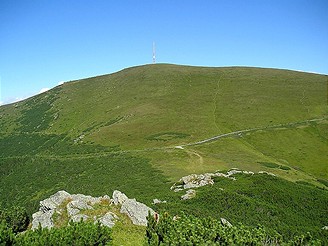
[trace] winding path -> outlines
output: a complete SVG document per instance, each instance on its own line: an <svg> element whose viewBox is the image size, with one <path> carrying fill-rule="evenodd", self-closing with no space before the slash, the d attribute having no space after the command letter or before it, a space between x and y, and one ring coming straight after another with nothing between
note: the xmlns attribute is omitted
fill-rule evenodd
<svg viewBox="0 0 328 246"><path fill-rule="evenodd" d="M52 159L79 159L99 157L103 157L121 153L131 153L144 152L164 150L175 149L184 149L185 147L192 146L200 145L214 141L216 141L220 139L229 137L238 136L245 133L254 132L261 130L268 130L286 127L299 126L313 122L318 122L328 120L328 117L324 117L322 118L313 119L302 121L275 125L264 127L253 128L235 131L218 135L205 139L195 142L188 143L176 146L170 146L151 148L140 149L126 150L122 150L110 152L92 153L77 154L61 155L46 155L42 154L38 155L33 155L33 157L36 157ZM0 158L1 159L7 159L23 157L27 157L27 155L23 156L12 156L4 157ZM203 162L202 158L198 153L193 151L189 153L195 155L199 157L201 163Z"/></svg>
<svg viewBox="0 0 328 246"><path fill-rule="evenodd" d="M235 131L223 134L222 134L209 138L199 141L192 143L188 143L183 145L177 146L175 147L185 147L189 146L200 145L205 143L214 141L222 138L234 136L237 136L244 133L253 132L261 130L275 129L276 128L287 127L301 125L313 122L316 122L326 120L328 119L327 117L322 117L324 118L313 119L297 122L288 123L284 124L272 125L272 126L253 128Z"/></svg>

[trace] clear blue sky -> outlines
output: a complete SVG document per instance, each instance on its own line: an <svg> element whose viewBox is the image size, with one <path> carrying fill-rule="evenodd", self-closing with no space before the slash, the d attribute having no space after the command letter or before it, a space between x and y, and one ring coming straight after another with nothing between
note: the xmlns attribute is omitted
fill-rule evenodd
<svg viewBox="0 0 328 246"><path fill-rule="evenodd" d="M30 0L0 0L0 55L1 103L7 103L36 94L43 88L52 88L60 82L115 72L124 68L152 62L152 42L156 41L157 62L209 66L233 66L238 65L283 68L328 74L328 0L253 0L227 1L213 0L141 0L137 1L83 0Z"/></svg>

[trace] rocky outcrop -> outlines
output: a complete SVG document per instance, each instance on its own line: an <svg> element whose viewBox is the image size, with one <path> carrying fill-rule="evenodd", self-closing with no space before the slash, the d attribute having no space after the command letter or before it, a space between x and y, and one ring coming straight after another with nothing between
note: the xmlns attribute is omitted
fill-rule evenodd
<svg viewBox="0 0 328 246"><path fill-rule="evenodd" d="M262 174L264 174L272 176L277 176L275 174L265 171L260 171L257 173Z"/></svg>
<svg viewBox="0 0 328 246"><path fill-rule="evenodd" d="M40 210L45 212L48 211L53 210L59 206L64 200L72 198L71 197L71 195L65 191L58 191L58 192L46 199L40 202Z"/></svg>
<svg viewBox="0 0 328 246"><path fill-rule="evenodd" d="M87 202L83 200L77 199L78 200L73 200L69 202L66 206L67 212L69 217L77 215L82 209L87 210L92 210L93 208L90 204L89 206ZM94 202L93 206L95 204Z"/></svg>
<svg viewBox="0 0 328 246"><path fill-rule="evenodd" d="M167 203L167 201L163 200L163 201L159 199L155 198L154 200L153 198L153 203L151 203L155 205L156 204Z"/></svg>
<svg viewBox="0 0 328 246"><path fill-rule="evenodd" d="M234 168L225 173L227 174L219 172L212 173L208 173L197 175L198 174L193 174L186 176L183 177L176 183L171 187L171 190L173 190L176 192L186 189L196 188L208 185L213 185L214 183L213 177L219 177L228 178L234 180L236 180L236 178L232 176L238 174L242 174L253 175L254 173L255 172L247 171L242 171Z"/></svg>
<svg viewBox="0 0 328 246"><path fill-rule="evenodd" d="M122 205L127 199L128 201L128 197L123 193L117 190L114 190L112 197L113 197L113 201L115 205L120 205L118 204Z"/></svg>
<svg viewBox="0 0 328 246"><path fill-rule="evenodd" d="M112 227L115 225L115 221L119 219L117 215L112 212L107 212L105 215L98 220L101 224L105 226Z"/></svg>
<svg viewBox="0 0 328 246"><path fill-rule="evenodd" d="M184 183L183 188L185 189L201 187L202 186L215 184L211 177L215 175L210 173L204 173L206 174L202 174L198 175L194 174L187 176L181 178L182 182Z"/></svg>
<svg viewBox="0 0 328 246"><path fill-rule="evenodd" d="M126 199L122 205L120 212L128 215L128 216L135 225L141 225L146 226L147 224L147 220L148 212L149 212L153 215L155 212L150 208L145 205L145 204L138 202L134 199Z"/></svg>
<svg viewBox="0 0 328 246"><path fill-rule="evenodd" d="M215 172L217 173L208 173L197 175L198 174L193 174L186 176L183 177L176 183L171 187L171 190L173 190L176 192L180 191L185 189L196 188L208 185L213 185L214 183L213 177L221 177L230 178L230 177L230 175L221 173L219 172ZM233 178L231 178L231 179L235 179Z"/></svg>
<svg viewBox="0 0 328 246"><path fill-rule="evenodd" d="M192 198L196 196L196 191L192 189L190 189L185 192L187 193L181 196L181 200L187 200Z"/></svg>
<svg viewBox="0 0 328 246"><path fill-rule="evenodd" d="M94 206L103 202L111 206L120 206L120 213L127 214L133 223L133 224L146 226L148 213L154 214L153 210L142 203L138 202L134 199L130 199L122 192L115 190L112 195L113 199L112 199L107 195L100 197L94 197L81 194L72 194L72 195L65 191L59 191L45 200L41 201L39 211L33 214L32 227L33 230L40 226L43 228L53 228L55 223L53 218L55 213L59 216L66 212L69 220L75 222L91 220L96 223L98 222L104 226L113 227L119 218L117 215L110 211L100 215L92 217L88 216L86 212L94 209Z"/></svg>
<svg viewBox="0 0 328 246"><path fill-rule="evenodd" d="M87 221L89 218L90 217L84 214L77 214L75 215L74 215L71 217L70 218L71 221L74 222Z"/></svg>
<svg viewBox="0 0 328 246"><path fill-rule="evenodd" d="M33 214L32 217L32 229L35 229L39 227L39 225L43 228L51 228L54 226L53 215L57 207L67 199L71 198L71 195L65 191L58 191L58 192L46 199L40 202L40 206L39 211Z"/></svg>
<svg viewBox="0 0 328 246"><path fill-rule="evenodd" d="M113 193L113 201L115 205L121 205L121 208L120 213L122 213L127 214L133 223L133 224L146 226L147 225L147 221L146 217L148 216L148 211L152 214L156 213L155 212L144 204L136 201L136 199L130 199L123 193L119 191L115 190Z"/></svg>
<svg viewBox="0 0 328 246"><path fill-rule="evenodd" d="M232 168L226 173L222 173L218 171L214 173L197 174L193 174L186 176L182 177L178 182L173 185L170 189L176 192L187 190L185 194L181 196L181 200L187 200L192 198L196 196L196 191L193 189L200 187L208 185L213 185L214 183L213 177L220 177L227 178L232 180L236 180L237 179L233 175L239 174L254 175L254 173L255 172L238 170L237 168ZM222 188L220 188L221 191L225 190ZM270 175L272 174L268 173L266 173ZM156 204L154 199L154 204ZM264 172L260 172L258 173L262 173Z"/></svg>
<svg viewBox="0 0 328 246"><path fill-rule="evenodd" d="M35 229L39 227L39 225L43 228L51 228L55 225L54 224L52 217L54 213L54 210L50 210L48 211L39 211L33 214L32 217L32 229Z"/></svg>

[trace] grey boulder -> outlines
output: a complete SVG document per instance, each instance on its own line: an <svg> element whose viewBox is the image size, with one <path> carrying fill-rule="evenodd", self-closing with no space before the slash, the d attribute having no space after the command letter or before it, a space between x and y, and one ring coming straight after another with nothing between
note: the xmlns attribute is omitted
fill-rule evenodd
<svg viewBox="0 0 328 246"><path fill-rule="evenodd" d="M147 217L149 212L152 214L156 213L150 208L144 204L136 201L135 199L127 199L122 205L120 212L128 215L128 216L131 220L133 224L137 225L141 225L146 226L147 224Z"/></svg>
<svg viewBox="0 0 328 246"><path fill-rule="evenodd" d="M113 195L112 194L113 201L115 205L120 205L118 204L122 205L127 199L128 201L128 197L123 193L117 190L114 190Z"/></svg>
<svg viewBox="0 0 328 246"><path fill-rule="evenodd" d="M52 216L54 212L54 210L49 210L45 212L41 211L39 211L33 214L32 217L33 218L32 223L32 228L30 229L34 230L41 226L41 228L49 228L49 229L53 227L54 226L54 222L53 221Z"/></svg>
<svg viewBox="0 0 328 246"><path fill-rule="evenodd" d="M105 215L98 220L100 223L101 224L104 226L110 227L110 228L114 226L115 225L115 221L119 219L115 214L111 212L107 212Z"/></svg>

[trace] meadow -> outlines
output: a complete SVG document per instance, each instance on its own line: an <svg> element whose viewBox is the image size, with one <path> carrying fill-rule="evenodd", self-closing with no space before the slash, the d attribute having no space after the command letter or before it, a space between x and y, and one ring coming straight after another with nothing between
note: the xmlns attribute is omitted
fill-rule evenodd
<svg viewBox="0 0 328 246"><path fill-rule="evenodd" d="M0 198L3 207L18 205L25 207L30 215L37 210L39 201L62 189L72 193L90 194L94 196L108 194L117 189L151 206L154 198L172 201L158 210L176 213L186 211L196 216L225 216L233 223L243 222L248 226L254 226L258 222L267 227L271 226L288 237L310 230L319 237L318 228L328 224L321 218L327 218L328 152L328 133L327 76L286 70L261 68L231 67L214 68L182 66L166 64L153 64L125 69L113 74L67 82L51 90L20 102L0 107ZM197 174L237 168L254 172L267 171L276 174L278 178L255 176L251 178L242 177L235 183L219 180L217 185L200 189L195 198L184 203L179 200L180 194L170 192L171 185L183 176L193 173ZM203 141L215 137L212 141ZM218 187L225 188L224 193Z"/></svg>

